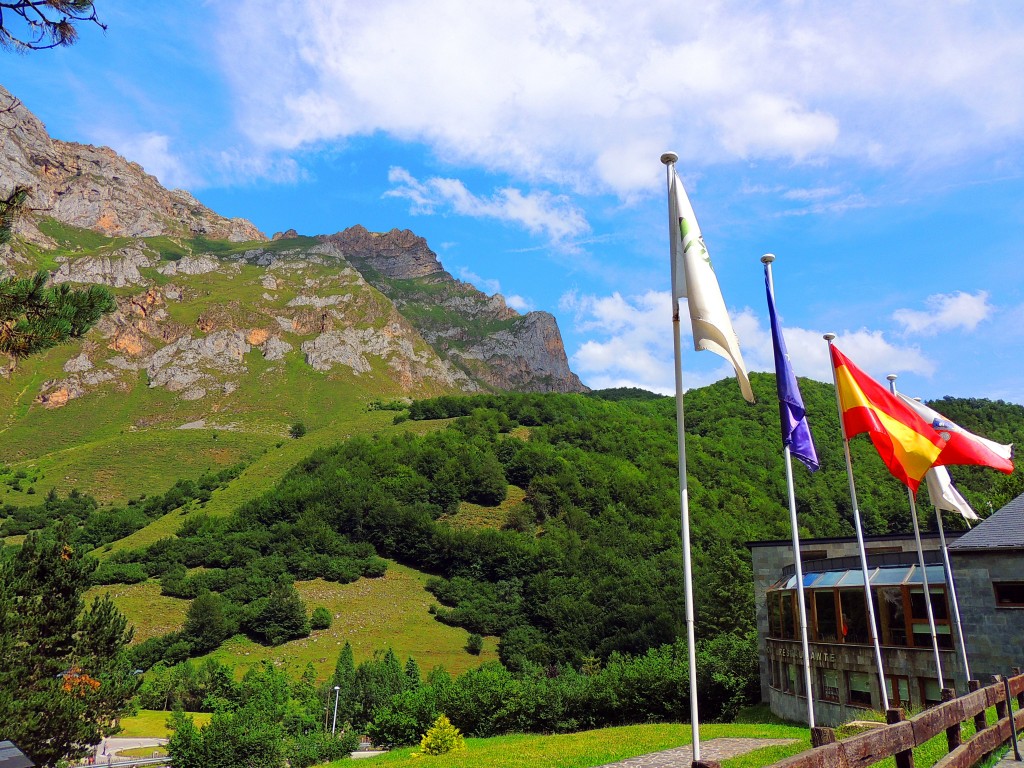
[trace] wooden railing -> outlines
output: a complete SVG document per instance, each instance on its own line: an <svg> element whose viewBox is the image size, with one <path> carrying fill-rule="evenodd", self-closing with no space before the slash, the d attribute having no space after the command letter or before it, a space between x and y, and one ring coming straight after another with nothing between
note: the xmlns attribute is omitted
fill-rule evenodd
<svg viewBox="0 0 1024 768"><path fill-rule="evenodd" d="M840 741L834 741L834 732L826 727L813 729L814 748L774 764L768 768L866 768L894 755L897 768L914 768L913 749L945 731L949 753L934 764L936 768L971 768L1010 740L1014 733L1024 727L1024 675L1015 669L1015 675L1007 680L997 676L991 685L981 689L976 680L971 682L971 692L959 698L952 698L952 691L944 692L946 701L907 720L902 709L890 709L887 713L887 725ZM962 723L973 719L975 734L967 742L962 741ZM995 707L998 721L990 727L987 722L986 710ZM1011 721L1012 708L1010 699L1015 697L1018 708Z"/></svg>

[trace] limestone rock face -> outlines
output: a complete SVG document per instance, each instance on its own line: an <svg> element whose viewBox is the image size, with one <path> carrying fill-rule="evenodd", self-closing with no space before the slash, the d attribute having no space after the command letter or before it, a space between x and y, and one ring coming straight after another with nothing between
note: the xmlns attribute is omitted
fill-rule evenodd
<svg viewBox="0 0 1024 768"><path fill-rule="evenodd" d="M222 218L182 190L169 191L140 167L106 148L52 140L42 124L0 87L0 195L19 183L30 187L33 213L18 218L13 243L0 248L0 273L24 275L36 271L41 260L58 266L51 276L55 283L103 284L115 290L118 309L102 319L84 340L61 353L62 378L50 379L32 396L40 407L58 408L98 390L133 393L143 402L149 389L172 392L176 400L198 401L190 418L220 409L273 390L305 363L307 374L398 396L491 390L579 392L586 389L570 369L554 317L541 311L519 315L499 294L488 295L448 274L424 239L405 229L378 233L356 225L330 236L306 237L290 229L269 240L247 220ZM173 416L177 425L186 408L167 417L147 413L136 422L145 426ZM166 395L152 394L152 402L167 403Z"/></svg>
<svg viewBox="0 0 1024 768"><path fill-rule="evenodd" d="M41 122L22 105L18 105L1 115L0 148L0 192L5 193L15 185L27 185L31 190L30 206L40 213L64 223L97 231L110 236L142 237L168 235L226 240L236 242L268 239L252 223L242 219L228 219L213 212L183 190L167 190L138 164L127 160L109 148L52 140ZM31 241L42 245L53 243L38 230L30 216L19 221L19 232ZM0 109L15 103L14 97L0 86Z"/></svg>
<svg viewBox="0 0 1024 768"><path fill-rule="evenodd" d="M358 269L362 266L368 266L384 277L398 279L420 278L443 272L435 253L429 248L425 239L407 230L394 229L386 233L371 233L359 224L336 234L323 237L324 242L335 247L340 254Z"/></svg>
<svg viewBox="0 0 1024 768"><path fill-rule="evenodd" d="M148 280L141 275L138 268L154 266L155 260L145 251L145 243L141 242L141 248L137 245L119 249L112 254L65 261L53 276L53 282L58 283L70 282L79 283L102 284L118 288L148 284Z"/></svg>

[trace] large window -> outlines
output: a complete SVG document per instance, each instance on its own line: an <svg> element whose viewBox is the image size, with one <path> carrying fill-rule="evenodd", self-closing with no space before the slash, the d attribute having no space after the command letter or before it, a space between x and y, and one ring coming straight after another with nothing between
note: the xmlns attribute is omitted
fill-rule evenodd
<svg viewBox="0 0 1024 768"><path fill-rule="evenodd" d="M863 589L841 589L840 593L841 617L840 633L845 642L866 644L870 642L866 609Z"/></svg>
<svg viewBox="0 0 1024 768"><path fill-rule="evenodd" d="M996 604L998 608L1024 608L1024 582L1012 582L1004 581L1002 582L993 582Z"/></svg>
<svg viewBox="0 0 1024 768"><path fill-rule="evenodd" d="M830 571L819 574L807 574L805 591L809 637L815 642L868 644L872 641L863 587L859 571ZM871 592L878 635L881 643L888 646L926 648L931 646L931 634L928 623L924 589L917 566L879 567L871 576ZM767 593L770 637L789 640L798 638L797 592L792 587L794 580L788 577ZM928 566L928 578L936 580L929 590L939 648L953 649L950 618L941 566ZM997 604L1002 607L1024 608L1024 582L993 582Z"/></svg>
<svg viewBox="0 0 1024 768"><path fill-rule="evenodd" d="M875 590L874 594L877 612L877 619L880 624L882 643L888 645L907 646L906 616L905 611L904 592L900 586L895 587L886 587Z"/></svg>
<svg viewBox="0 0 1024 768"><path fill-rule="evenodd" d="M816 620L816 631L812 634L819 642L832 643L839 642L835 591L830 590L817 590L809 593L813 598L815 609L814 613Z"/></svg>
<svg viewBox="0 0 1024 768"><path fill-rule="evenodd" d="M927 647L931 645L931 635L928 619L923 587L910 587L911 625L914 646ZM944 587L930 587L929 591L936 629L937 641L940 648L951 649L953 646Z"/></svg>
<svg viewBox="0 0 1024 768"><path fill-rule="evenodd" d="M839 677L840 674L838 670L830 669L819 669L819 698L823 701L840 702Z"/></svg>
<svg viewBox="0 0 1024 768"><path fill-rule="evenodd" d="M902 707L907 708L911 706L909 677L897 675L889 675L885 680L888 697L890 701L890 705L894 707Z"/></svg>
<svg viewBox="0 0 1024 768"><path fill-rule="evenodd" d="M941 703L941 690L937 680L925 679L921 679L920 684L922 701L926 707L934 706Z"/></svg>
<svg viewBox="0 0 1024 768"><path fill-rule="evenodd" d="M872 703L871 696L870 675L866 673L854 672L847 672L847 703L856 706L870 707Z"/></svg>

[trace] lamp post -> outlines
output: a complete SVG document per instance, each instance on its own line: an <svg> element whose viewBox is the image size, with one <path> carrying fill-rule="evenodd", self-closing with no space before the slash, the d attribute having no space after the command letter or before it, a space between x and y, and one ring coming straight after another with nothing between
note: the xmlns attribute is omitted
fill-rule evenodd
<svg viewBox="0 0 1024 768"><path fill-rule="evenodd" d="M340 694L340 686L334 686L335 697L334 710L332 725L332 735L336 734L337 716L338 705Z"/></svg>

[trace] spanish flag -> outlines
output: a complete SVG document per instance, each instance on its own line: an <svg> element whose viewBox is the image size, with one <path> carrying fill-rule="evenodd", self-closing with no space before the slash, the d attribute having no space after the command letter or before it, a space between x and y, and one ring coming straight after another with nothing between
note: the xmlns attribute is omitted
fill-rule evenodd
<svg viewBox="0 0 1024 768"><path fill-rule="evenodd" d="M893 475L915 492L927 472L937 460L945 445L943 438L932 426L885 388L850 362L833 344L831 351L843 421L847 438L867 432L884 463Z"/></svg>

